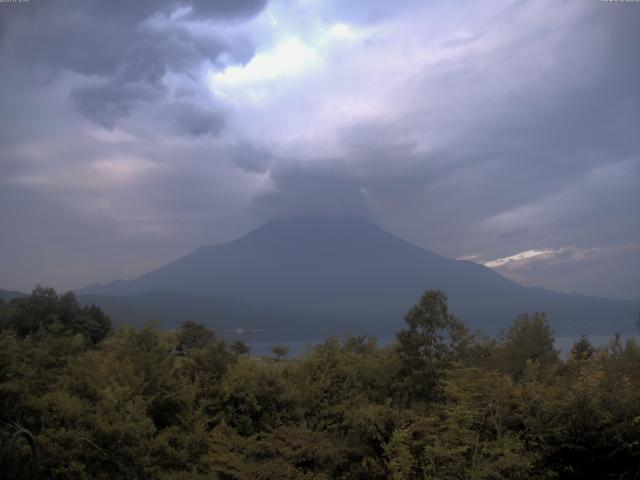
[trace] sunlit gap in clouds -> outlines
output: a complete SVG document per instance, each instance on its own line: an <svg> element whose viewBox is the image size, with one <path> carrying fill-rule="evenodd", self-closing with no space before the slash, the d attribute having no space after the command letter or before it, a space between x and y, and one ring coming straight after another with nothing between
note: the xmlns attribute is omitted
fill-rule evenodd
<svg viewBox="0 0 640 480"><path fill-rule="evenodd" d="M614 245L594 247L564 246L557 248L531 249L508 256L484 262L485 266L492 268L511 267L516 268L521 267L526 268L531 262L540 261L544 262L550 265L561 263L573 263L610 257L623 253L631 253L640 252L640 243L630 242ZM474 255L463 259L472 260L480 256Z"/></svg>
<svg viewBox="0 0 640 480"><path fill-rule="evenodd" d="M232 65L219 72L209 72L209 81L211 88L216 94L224 97L228 97L228 92L237 87L242 88L287 76L294 76L314 67L320 62L318 51L306 45L298 38L293 35L282 40L271 50L259 53L249 62L245 65Z"/></svg>
<svg viewBox="0 0 640 480"><path fill-rule="evenodd" d="M560 251L560 249L544 249L542 250L529 250L525 251L506 257L500 258L484 263L484 265L491 268L495 268L503 265L507 263L541 256L542 255L547 255L556 253Z"/></svg>
<svg viewBox="0 0 640 480"><path fill-rule="evenodd" d="M314 34L306 38L280 25L273 13L267 13L275 40L271 46L259 52L245 65L230 65L222 70L210 69L207 75L208 87L219 98L232 101L241 98L253 103L260 103L267 100L271 89L277 81L287 78L303 77L321 70L324 66L331 49L346 42L356 42L364 37L364 33L358 31L346 23L336 23L317 27Z"/></svg>
<svg viewBox="0 0 640 480"><path fill-rule="evenodd" d="M345 78L350 79L349 74L344 71L369 38L375 33L371 27L356 26L340 21L323 19L318 12L305 11L294 19L288 18L282 11L282 6L275 5L264 12L247 28L250 35L261 40L252 58L243 64L212 65L205 74L206 84L215 102L233 112L228 121L237 136L255 143L268 144L270 150L280 157L303 159L340 156L341 150L336 145L335 129L363 110L371 111L362 91L354 93Z"/></svg>

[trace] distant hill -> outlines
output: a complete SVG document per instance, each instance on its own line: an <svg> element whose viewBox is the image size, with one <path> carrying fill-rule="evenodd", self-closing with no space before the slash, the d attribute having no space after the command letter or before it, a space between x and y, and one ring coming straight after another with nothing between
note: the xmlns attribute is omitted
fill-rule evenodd
<svg viewBox="0 0 640 480"><path fill-rule="evenodd" d="M95 294L82 294L78 296L80 303L100 305L103 310L110 315L114 326L132 325L138 327L150 324L163 328L172 329L177 327L182 320L193 319L210 326L222 335L228 338L256 339L262 341L312 341L321 340L331 335L359 334L363 332L383 338L391 337L398 328L398 322L390 322L390 318L383 313L362 311L350 312L338 309L323 309L317 308L257 306L223 300L205 296L176 292L154 291L137 294L118 296Z"/></svg>
<svg viewBox="0 0 640 480"><path fill-rule="evenodd" d="M640 302L612 300L524 287L479 264L442 257L407 242L363 219L354 217L328 218L314 216L272 221L233 241L222 245L203 247L184 257L131 281L118 281L79 290L79 294L104 307L107 313L122 315L129 311L139 318L175 312L175 319L188 313L199 320L224 325L232 318L240 324L248 321L272 325L271 315L281 315L281 328L298 329L299 336L307 338L319 336L321 331L351 331L355 333L391 332L402 327L402 317L426 289L443 289L449 296L451 310L469 325L492 334L503 328L522 312L546 311L557 333L571 335L633 331Z"/></svg>
<svg viewBox="0 0 640 480"><path fill-rule="evenodd" d="M12 291L4 290L0 289L0 299L7 301L11 300L15 298L20 298L28 296L28 294L22 292L16 291Z"/></svg>

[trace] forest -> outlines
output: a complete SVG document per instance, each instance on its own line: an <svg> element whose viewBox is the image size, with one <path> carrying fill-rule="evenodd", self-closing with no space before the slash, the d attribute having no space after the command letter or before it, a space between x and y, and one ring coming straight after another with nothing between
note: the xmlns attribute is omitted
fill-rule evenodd
<svg viewBox="0 0 640 480"><path fill-rule="evenodd" d="M409 310L393 344L382 346L372 337L331 338L290 359L285 348L274 348L274 357L255 357L244 342L230 343L206 327L190 319L173 331L144 328L112 328L109 317L96 307L79 305L73 293L57 294L53 289L37 287L30 296L0 303L0 449L19 427L32 431L38 445L40 479L268 480L559 479L640 479L640 347L634 339L624 343L615 335L607 346L596 348L583 336L565 356L554 349L554 335L543 313L522 314L499 338L482 337L448 312L446 295L438 290L427 291ZM16 463L15 472L4 469L5 475L19 475L20 463L28 463L27 444L22 442L11 452L5 451L3 461Z"/></svg>

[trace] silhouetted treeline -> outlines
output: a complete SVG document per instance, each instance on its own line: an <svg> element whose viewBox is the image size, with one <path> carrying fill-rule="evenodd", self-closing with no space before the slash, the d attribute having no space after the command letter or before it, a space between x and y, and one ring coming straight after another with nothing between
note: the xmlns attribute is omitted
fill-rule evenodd
<svg viewBox="0 0 640 480"><path fill-rule="evenodd" d="M287 359L285 346L274 347L275 359L251 357L246 344L229 345L201 324L189 321L176 332L123 328L111 332L109 319L96 307L79 307L72 293L58 296L53 290L37 288L32 296L0 305L0 429L5 439L17 425L34 432L40 449L42 474L50 479L350 479L640 479L640 347L632 340L623 345L616 336L607 347L594 348L585 337L575 344L568 358L561 358L554 348L553 336L544 315L520 316L500 340L484 339L468 331L463 323L449 314L444 293L429 290L407 314L406 325L392 345L381 347L370 337L331 338L299 358Z"/></svg>

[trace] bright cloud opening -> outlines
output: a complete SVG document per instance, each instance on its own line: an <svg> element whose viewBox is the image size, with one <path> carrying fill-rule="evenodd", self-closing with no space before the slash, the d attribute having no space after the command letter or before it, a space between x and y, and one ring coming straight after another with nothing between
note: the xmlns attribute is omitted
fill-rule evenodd
<svg viewBox="0 0 640 480"><path fill-rule="evenodd" d="M484 265L490 268L496 268L504 265L510 262L518 261L549 254L557 253L559 250L548 249L543 250L529 250L518 253L514 255L497 259L484 263Z"/></svg>
<svg viewBox="0 0 640 480"><path fill-rule="evenodd" d="M250 62L243 66L230 66L220 72L209 74L209 81L210 85L214 91L231 87L242 86L273 80L283 77L294 76L317 65L319 61L319 57L316 51L303 43L299 38L292 36L277 44L273 50L257 54Z"/></svg>
<svg viewBox="0 0 640 480"><path fill-rule="evenodd" d="M331 26L328 31L328 36L331 38L347 40L353 40L357 39L361 36L356 32L348 25L344 23L338 23Z"/></svg>

